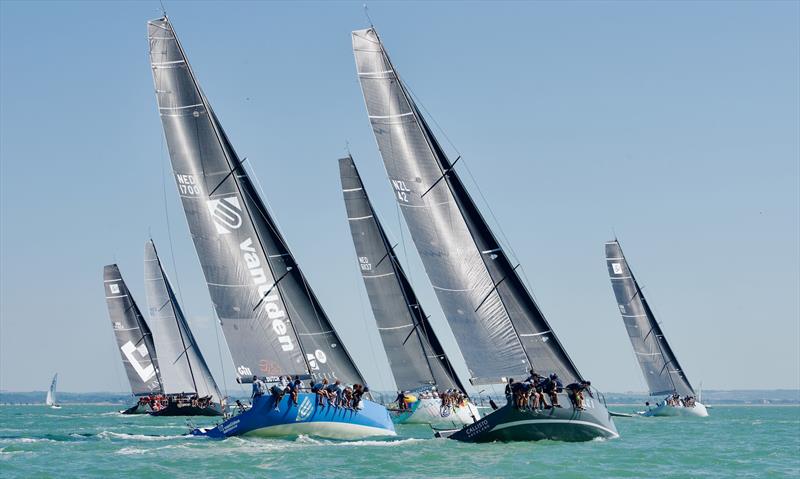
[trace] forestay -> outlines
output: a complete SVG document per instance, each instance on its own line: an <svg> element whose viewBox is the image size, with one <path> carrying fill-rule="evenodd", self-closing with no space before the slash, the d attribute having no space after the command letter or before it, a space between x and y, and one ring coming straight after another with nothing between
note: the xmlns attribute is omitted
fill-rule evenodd
<svg viewBox="0 0 800 479"><path fill-rule="evenodd" d="M429 321L419 302L370 201L352 157L339 159L340 176L348 220L361 273L377 325L396 384L400 390L411 390L436 384L440 389L460 388L464 389L457 377Z"/></svg>
<svg viewBox="0 0 800 479"><path fill-rule="evenodd" d="M125 283L116 264L104 266L104 289L109 315L123 363L132 391L134 395L146 395L163 393L156 352L151 333Z"/></svg>
<svg viewBox="0 0 800 479"><path fill-rule="evenodd" d="M646 379L651 395L662 395L675 392L683 396L689 395L694 396L694 391L676 358L650 308L623 254L620 244L615 240L605 244L606 261L612 286L624 324L626 328L638 362Z"/></svg>
<svg viewBox="0 0 800 479"><path fill-rule="evenodd" d="M352 37L357 70L372 127L397 200L442 308L451 326L469 368L473 384L500 382L507 376L524 377L530 366L543 373L554 372L568 382L581 377L529 293L453 168L455 164L448 159L401 81L374 29L354 31Z"/></svg>
<svg viewBox="0 0 800 479"><path fill-rule="evenodd" d="M269 376L312 373L318 377L335 377L347 382L364 382L337 335L254 187L248 175L198 84L170 22L165 18L147 22L151 63L159 110L168 146L178 190L215 309L241 379L255 374Z"/></svg>
<svg viewBox="0 0 800 479"><path fill-rule="evenodd" d="M150 240L145 244L144 265L144 282L149 314L149 324L152 329L154 341L161 360L161 373L166 393L196 393L200 397L211 396L214 402L219 402L222 396L200 351L159 259L154 243Z"/></svg>

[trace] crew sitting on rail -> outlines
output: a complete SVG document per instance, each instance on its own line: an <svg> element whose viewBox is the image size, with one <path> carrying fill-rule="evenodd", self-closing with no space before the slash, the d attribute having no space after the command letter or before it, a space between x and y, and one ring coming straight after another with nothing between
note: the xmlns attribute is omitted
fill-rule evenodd
<svg viewBox="0 0 800 479"><path fill-rule="evenodd" d="M328 396L328 404L338 408L339 402L342 394L341 381L337 379L334 384L330 384L324 388L326 389Z"/></svg>
<svg viewBox="0 0 800 479"><path fill-rule="evenodd" d="M363 396L368 390L365 385L358 384L354 384L353 387L352 405L352 409L358 410Z"/></svg>
<svg viewBox="0 0 800 479"><path fill-rule="evenodd" d="M529 399L532 409L543 409L547 406L544 397L542 384L543 378L533 369L530 370L530 376L525 381L531 385L529 392Z"/></svg>
<svg viewBox="0 0 800 479"><path fill-rule="evenodd" d="M298 397L299 391L302 386L302 382L297 375L294 380L295 381L290 381L288 385L286 386L285 391L290 394L291 402L290 404L298 405Z"/></svg>
<svg viewBox="0 0 800 479"><path fill-rule="evenodd" d="M549 395L552 407L561 408L562 406L558 402L558 397L557 393L563 388L562 384L556 373L551 373L549 377L544 381L543 386L543 392Z"/></svg>
<svg viewBox="0 0 800 479"><path fill-rule="evenodd" d="M694 407L696 403L694 396L691 396L687 395L684 399L684 403L685 407Z"/></svg>
<svg viewBox="0 0 800 479"><path fill-rule="evenodd" d="M508 404L511 404L513 400L513 388L514 380L513 378L509 378L505 387L505 395Z"/></svg>
<svg viewBox="0 0 800 479"><path fill-rule="evenodd" d="M586 391L591 396L592 396L590 388L592 382L588 381L582 380L581 381L572 383L566 386L568 396L574 407L579 410L585 410L584 403L584 397L583 392Z"/></svg>
<svg viewBox="0 0 800 479"><path fill-rule="evenodd" d="M253 376L252 388L251 399L252 400L263 395L264 393L264 384L257 376Z"/></svg>
<svg viewBox="0 0 800 479"><path fill-rule="evenodd" d="M274 400L274 410L280 410L280 403L285 394L285 389L275 383L270 389L271 395Z"/></svg>
<svg viewBox="0 0 800 479"><path fill-rule="evenodd" d="M328 381L325 377L321 383L313 383L313 379L312 382L311 389L312 393L315 393L317 400L317 404L320 406L324 406L324 400L329 397L327 391Z"/></svg>

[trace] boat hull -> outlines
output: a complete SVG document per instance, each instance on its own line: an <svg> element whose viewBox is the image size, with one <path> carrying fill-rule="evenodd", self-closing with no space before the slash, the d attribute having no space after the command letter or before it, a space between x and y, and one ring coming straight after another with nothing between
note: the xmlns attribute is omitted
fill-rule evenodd
<svg viewBox="0 0 800 479"><path fill-rule="evenodd" d="M124 410L120 411L120 414L129 415L143 414L147 414L150 410L149 405L143 405L138 403Z"/></svg>
<svg viewBox="0 0 800 479"><path fill-rule="evenodd" d="M379 436L396 436L394 426L385 407L370 401L362 401L361 406L358 410L318 405L314 394L304 393L298 396L298 405L294 405L288 397L284 397L276 411L274 399L270 396L263 396L255 399L251 408L227 420L213 428L199 428L192 431L192 435L221 439L233 436L286 437L304 435L333 439L351 440Z"/></svg>
<svg viewBox="0 0 800 479"><path fill-rule="evenodd" d="M708 417L708 412L706 406L698 402L697 401L693 407L675 406L671 406L666 404L662 404L655 408L649 410L642 413L643 416L650 417Z"/></svg>
<svg viewBox="0 0 800 479"><path fill-rule="evenodd" d="M471 403L467 403L467 405L442 411L440 399L434 398L420 399L413 403L410 411L393 411L391 415L394 423L399 424L428 424L435 427L459 427L473 423L480 419L481 415L476 406Z"/></svg>
<svg viewBox="0 0 800 479"><path fill-rule="evenodd" d="M615 425L606 407L599 401L587 398L584 411L568 406L543 410L522 410L508 404L487 415L477 422L454 432L441 432L436 435L465 442L500 442L550 440L573 442L589 441L600 438L611 439L619 436Z"/></svg>
<svg viewBox="0 0 800 479"><path fill-rule="evenodd" d="M149 414L153 416L222 416L223 414L220 405L213 403L207 407L187 406L180 407L175 403L170 403L168 406L157 411L148 411Z"/></svg>

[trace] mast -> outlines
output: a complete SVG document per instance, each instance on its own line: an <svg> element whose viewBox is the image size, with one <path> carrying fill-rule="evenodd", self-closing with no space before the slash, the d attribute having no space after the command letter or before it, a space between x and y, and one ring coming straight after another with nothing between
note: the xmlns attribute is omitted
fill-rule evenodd
<svg viewBox="0 0 800 479"><path fill-rule="evenodd" d="M353 32L353 45L358 73L374 133L399 205L446 316L449 321L469 367L473 384L502 383L507 376L524 375L531 366L542 372L554 372L567 381L580 379L580 375L519 276L453 168L460 158L450 162L405 87L374 29Z"/></svg>
<svg viewBox="0 0 800 479"><path fill-rule="evenodd" d="M615 240L605 244L606 261L610 279L620 312L635 354L652 396L656 396L672 393L695 396L694 391L669 344L626 260L619 242Z"/></svg>
<svg viewBox="0 0 800 479"><path fill-rule="evenodd" d="M362 277L367 290L374 317L388 358L395 381L401 390L411 390L435 384L448 389L455 387L464 390L411 286L369 198L352 157L339 159L340 176L347 215Z"/></svg>
<svg viewBox="0 0 800 479"><path fill-rule="evenodd" d="M269 376L310 373L318 377L338 378L345 382L364 382L362 377L339 338L253 185L247 173L200 87L169 21L166 17L148 22L151 61L159 108L177 184L194 242L217 314L237 366L237 375L240 380L258 374Z"/></svg>

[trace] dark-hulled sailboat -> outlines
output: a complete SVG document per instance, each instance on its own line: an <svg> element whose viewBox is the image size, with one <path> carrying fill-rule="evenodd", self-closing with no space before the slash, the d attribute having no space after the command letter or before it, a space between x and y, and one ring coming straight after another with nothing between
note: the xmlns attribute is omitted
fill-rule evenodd
<svg viewBox="0 0 800 479"><path fill-rule="evenodd" d="M523 283L454 169L455 162L449 160L399 77L374 28L352 32L352 39L357 71L373 131L398 203L445 315L454 333L470 372L472 385L504 383L508 377L525 378L530 368L542 373L555 373L564 381L578 381L582 378ZM604 403L588 397L585 411L576 407L554 408L543 411L524 411L509 404L494 411L477 422L449 435L453 439L472 442L549 439L579 441L619 436Z"/></svg>
<svg viewBox="0 0 800 479"><path fill-rule="evenodd" d="M150 414L161 416L192 416L196 415L213 416L223 415L222 396L200 351L160 261L153 241L149 240L145 245L144 260L144 272L145 290L149 313L149 324L152 329L154 342L161 360L161 374L165 398L156 403L156 408Z"/></svg>
<svg viewBox="0 0 800 479"><path fill-rule="evenodd" d="M250 382L254 376L264 377L269 382L277 382L280 376L292 375L340 381L347 384L365 383L289 250L273 219L267 210L202 91L170 22L165 17L148 22L150 56L158 106L183 207L214 306L236 366L237 379L241 382ZM251 408L210 429L196 429L193 433L217 438L246 434L282 436L304 434L343 439L395 434L393 425L385 407L365 399L357 410L318 404L313 394L302 393L296 406L286 396L278 405L270 395L255 397Z"/></svg>
<svg viewBox="0 0 800 479"><path fill-rule="evenodd" d="M361 273L381 338L395 382L400 390L417 393L417 400L393 417L396 423L420 423L438 426L459 426L475 422L480 416L476 407L468 401L443 407L438 393L453 389L465 391L430 323L418 300L370 201L352 156L339 159L340 176L347 216ZM439 390L434 397L433 386Z"/></svg>
<svg viewBox="0 0 800 479"><path fill-rule="evenodd" d="M158 366L158 362L151 332L130 292L127 287L116 264L104 266L104 289L109 315L126 374L133 394L137 399L137 403L121 413L126 414L144 414L150 411L152 400L162 395L164 391Z"/></svg>
<svg viewBox="0 0 800 479"><path fill-rule="evenodd" d="M614 294L637 360L647 383L651 396L667 397L655 407L642 413L647 416L708 416L707 409L696 397L695 392L667 340L627 262L619 242L616 240L605 243L606 262Z"/></svg>

